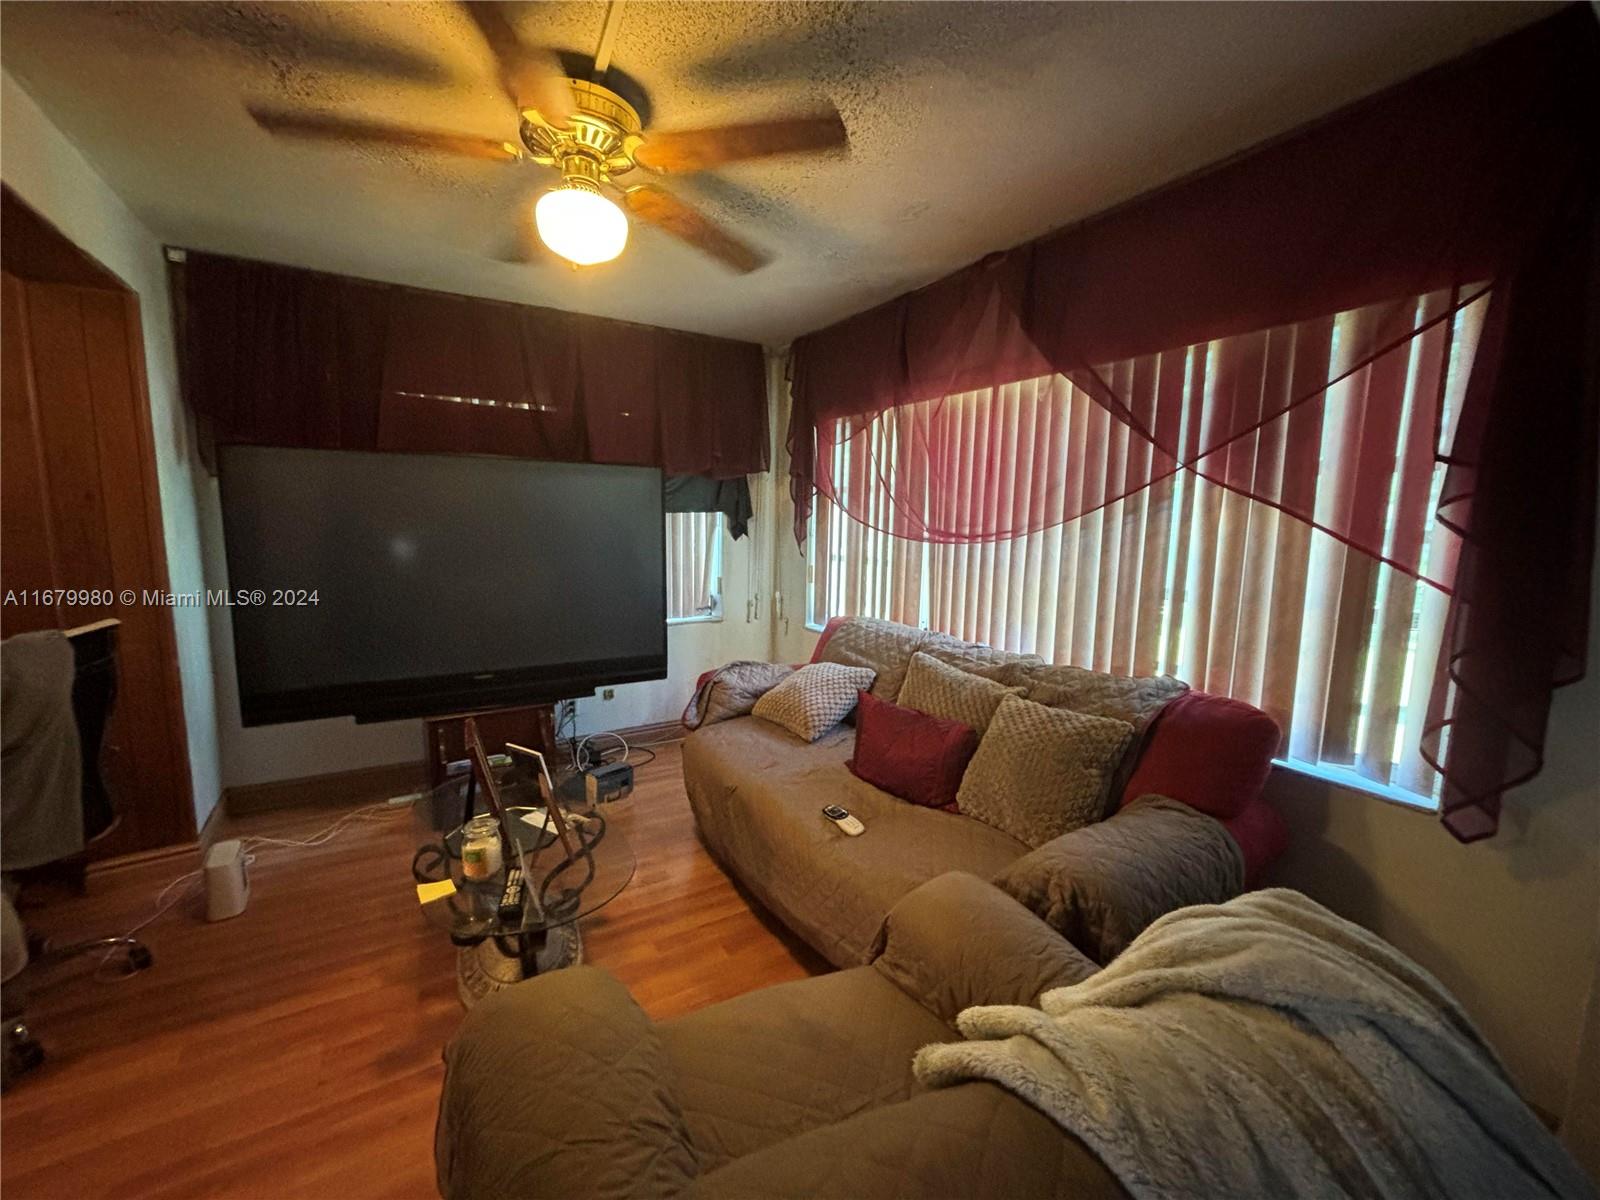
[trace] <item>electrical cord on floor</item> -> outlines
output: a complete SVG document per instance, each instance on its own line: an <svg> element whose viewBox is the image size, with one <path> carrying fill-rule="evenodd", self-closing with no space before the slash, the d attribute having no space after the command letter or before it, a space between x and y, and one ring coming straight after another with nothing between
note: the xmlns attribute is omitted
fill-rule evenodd
<svg viewBox="0 0 1600 1200"><path fill-rule="evenodd" d="M253 835L239 839L247 866L256 861L258 853L286 849L313 849L325 845L355 822L373 823L396 814L408 812L416 797L402 801L382 801L352 810L331 824L304 839ZM195 886L203 876L203 869L195 869L174 878L157 894L154 911L125 932L124 936L132 938L152 924L195 891ZM113 946L102 956L94 972L97 979L108 980L128 978L126 974L106 975L102 972L120 951Z"/></svg>
<svg viewBox="0 0 1600 1200"><path fill-rule="evenodd" d="M589 770L606 764L605 752L592 748L592 744L596 738L608 738L614 740L620 749L620 757L610 761L628 762L630 750L627 740L619 734L611 732L600 732L584 736L576 745L574 749L575 764L579 771Z"/></svg>

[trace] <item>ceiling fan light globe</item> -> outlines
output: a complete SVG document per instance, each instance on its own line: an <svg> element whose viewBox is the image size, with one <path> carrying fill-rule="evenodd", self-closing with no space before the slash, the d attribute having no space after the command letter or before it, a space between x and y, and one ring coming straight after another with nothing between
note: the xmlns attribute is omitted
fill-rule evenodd
<svg viewBox="0 0 1600 1200"><path fill-rule="evenodd" d="M563 186L545 193L535 204L535 223L540 238L551 251L578 265L587 266L610 261L618 257L626 246L628 235L628 220L622 210L607 197L582 187Z"/></svg>

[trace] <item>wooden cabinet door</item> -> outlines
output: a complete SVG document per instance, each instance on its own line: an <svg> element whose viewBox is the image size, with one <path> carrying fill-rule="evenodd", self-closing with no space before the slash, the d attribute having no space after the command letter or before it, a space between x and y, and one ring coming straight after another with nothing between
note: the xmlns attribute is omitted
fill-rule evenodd
<svg viewBox="0 0 1600 1200"><path fill-rule="evenodd" d="M194 822L170 609L145 602L147 592L168 590L136 308L130 294L104 289L20 280L4 275L4 361L0 463L0 588L11 600L0 613L4 635L44 628L69 628L113 616L119 620L119 695L106 734L102 771L122 822L94 846L96 857L168 845L192 839ZM89 602L40 604L33 594L55 588L105 593Z"/></svg>

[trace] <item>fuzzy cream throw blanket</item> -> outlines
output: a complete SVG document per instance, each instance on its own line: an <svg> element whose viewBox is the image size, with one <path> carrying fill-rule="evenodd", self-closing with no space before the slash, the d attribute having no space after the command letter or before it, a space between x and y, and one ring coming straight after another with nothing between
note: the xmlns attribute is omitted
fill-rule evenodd
<svg viewBox="0 0 1600 1200"><path fill-rule="evenodd" d="M1223 905L1182 908L1156 921L1103 970L1079 984L1042 994L1039 1007L974 1007L959 1015L958 1026L969 1042L925 1046L914 1060L917 1077L933 1086L991 1080L1032 1104L1087 1144L1135 1197L1437 1197L1442 1198L1595 1197L1594 1187L1519 1097L1495 1055L1451 996L1428 973L1379 938L1291 890L1248 893Z"/></svg>

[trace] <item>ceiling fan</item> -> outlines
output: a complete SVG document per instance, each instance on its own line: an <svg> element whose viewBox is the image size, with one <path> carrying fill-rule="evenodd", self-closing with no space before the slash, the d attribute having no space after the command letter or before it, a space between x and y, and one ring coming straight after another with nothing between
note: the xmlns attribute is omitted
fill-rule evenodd
<svg viewBox="0 0 1600 1200"><path fill-rule="evenodd" d="M769 258L669 191L651 182L624 184L617 179L636 170L663 175L697 172L732 162L783 154L823 151L849 144L843 122L834 108L789 117L682 131L645 131L637 107L605 84L624 0L610 0L590 79L569 78L554 50L525 44L495 0L459 0L496 59L500 85L520 115L520 144L485 137L403 127L321 114L301 113L251 106L248 112L265 131L281 136L385 144L491 160L528 162L560 169L561 181L538 197L533 216L539 240L576 267L614 260L626 247L630 215L683 241L742 274L758 268Z"/></svg>

